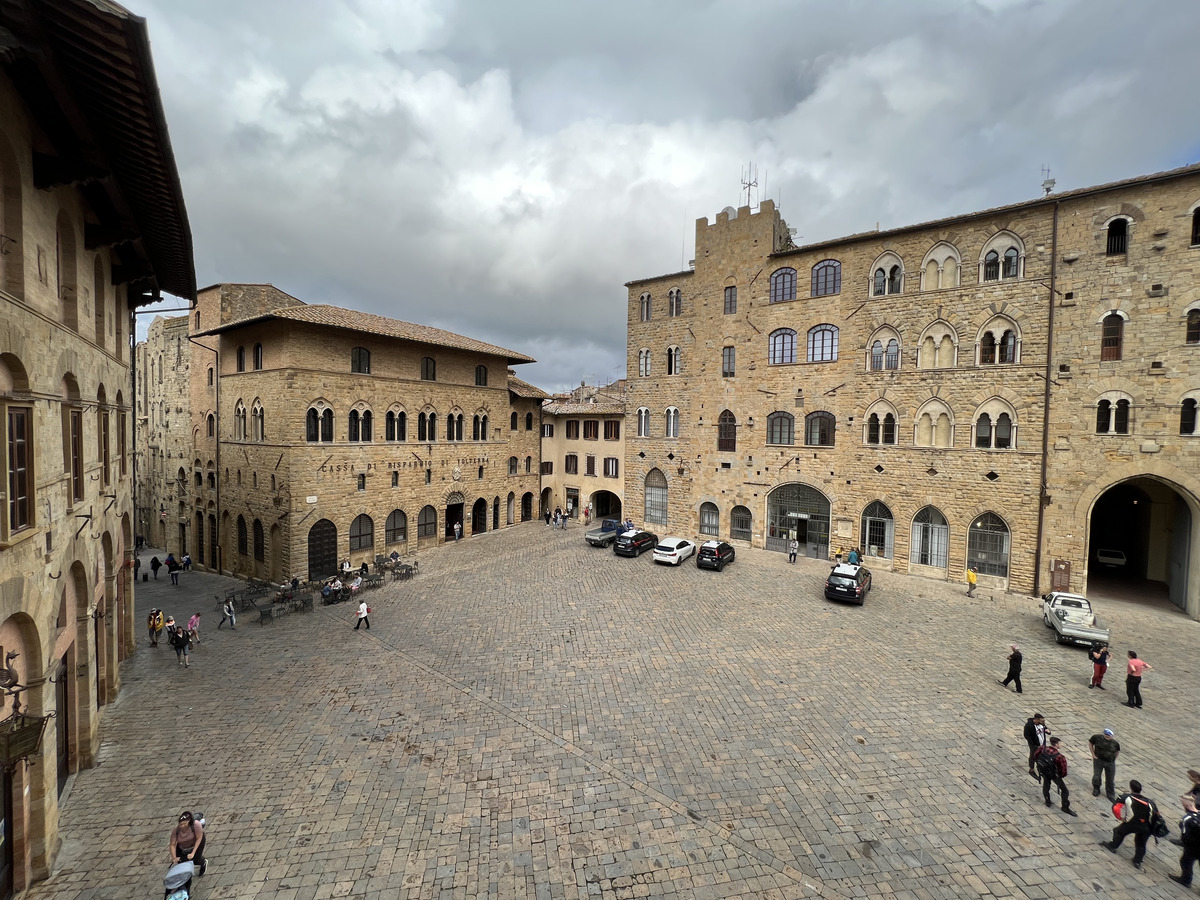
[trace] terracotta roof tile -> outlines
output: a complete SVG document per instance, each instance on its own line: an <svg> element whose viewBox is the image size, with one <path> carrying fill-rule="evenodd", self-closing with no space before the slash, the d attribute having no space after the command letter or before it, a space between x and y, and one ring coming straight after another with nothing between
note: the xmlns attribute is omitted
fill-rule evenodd
<svg viewBox="0 0 1200 900"><path fill-rule="evenodd" d="M593 403L587 402L552 402L543 405L543 410L546 414L559 416L566 415L625 415L626 407L623 402L609 402Z"/></svg>
<svg viewBox="0 0 1200 900"><path fill-rule="evenodd" d="M528 399L544 399L549 396L546 392L510 374L508 377L508 389L518 397Z"/></svg>

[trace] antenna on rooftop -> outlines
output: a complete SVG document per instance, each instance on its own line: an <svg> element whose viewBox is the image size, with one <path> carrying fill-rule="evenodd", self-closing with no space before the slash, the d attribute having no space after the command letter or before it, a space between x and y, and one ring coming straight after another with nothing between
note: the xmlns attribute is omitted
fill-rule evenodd
<svg viewBox="0 0 1200 900"><path fill-rule="evenodd" d="M1043 165L1042 170L1043 179L1042 188L1045 196L1048 196L1053 190L1055 186L1055 179L1050 177L1050 170L1048 166Z"/></svg>
<svg viewBox="0 0 1200 900"><path fill-rule="evenodd" d="M758 185L758 170L756 165L751 161L742 173L741 182L742 189L745 194L745 206L752 206L758 204L751 204L752 194L756 192Z"/></svg>

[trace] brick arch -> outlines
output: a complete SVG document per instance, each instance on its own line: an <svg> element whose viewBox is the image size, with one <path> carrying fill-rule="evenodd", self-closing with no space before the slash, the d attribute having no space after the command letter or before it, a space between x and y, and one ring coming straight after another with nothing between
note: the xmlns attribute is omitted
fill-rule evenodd
<svg viewBox="0 0 1200 900"><path fill-rule="evenodd" d="M1113 392L1123 393L1137 400L1142 392L1141 387L1129 379L1118 376L1109 376L1093 382L1085 395L1090 398L1088 402L1094 405L1095 399L1106 393Z"/></svg>
<svg viewBox="0 0 1200 900"><path fill-rule="evenodd" d="M1031 410L1040 407L1040 396L1036 398L1019 396L1015 399L1005 391L980 391L960 400L965 405L969 405L974 412L992 400L997 400L1011 407L1014 413L1023 416Z"/></svg>
<svg viewBox="0 0 1200 900"><path fill-rule="evenodd" d="M1185 499L1197 524L1200 525L1200 478L1173 465L1156 460L1138 460L1105 472L1106 479L1081 490L1074 509L1077 521L1089 524L1096 501L1107 491L1123 482L1142 477L1160 481L1171 487Z"/></svg>

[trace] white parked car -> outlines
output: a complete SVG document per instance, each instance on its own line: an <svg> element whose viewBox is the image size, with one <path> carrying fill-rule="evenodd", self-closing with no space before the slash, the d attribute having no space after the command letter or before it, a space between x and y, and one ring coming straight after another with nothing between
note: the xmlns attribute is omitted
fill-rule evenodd
<svg viewBox="0 0 1200 900"><path fill-rule="evenodd" d="M653 561L668 563L678 566L686 559L694 554L697 546L693 542L686 539L674 537L666 537L659 542L653 552Z"/></svg>
<svg viewBox="0 0 1200 900"><path fill-rule="evenodd" d="M1096 557L1098 562L1106 567L1115 568L1125 567L1127 561L1125 553L1121 550L1105 549L1100 549L1096 551Z"/></svg>
<svg viewBox="0 0 1200 900"><path fill-rule="evenodd" d="M1055 629L1057 643L1064 643L1088 645L1099 643L1108 644L1110 637L1110 631L1096 616L1090 601L1082 595L1056 591L1042 596L1042 604L1044 626Z"/></svg>

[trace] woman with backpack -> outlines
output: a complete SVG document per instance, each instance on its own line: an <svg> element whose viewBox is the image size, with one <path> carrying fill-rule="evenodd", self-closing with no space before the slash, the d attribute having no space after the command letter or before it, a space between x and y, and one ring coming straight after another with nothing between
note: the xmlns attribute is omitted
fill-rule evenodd
<svg viewBox="0 0 1200 900"><path fill-rule="evenodd" d="M169 638L171 646L175 649L177 654L178 664L186 667L190 667L190 663L191 637L182 626L176 626L175 630L170 634Z"/></svg>

